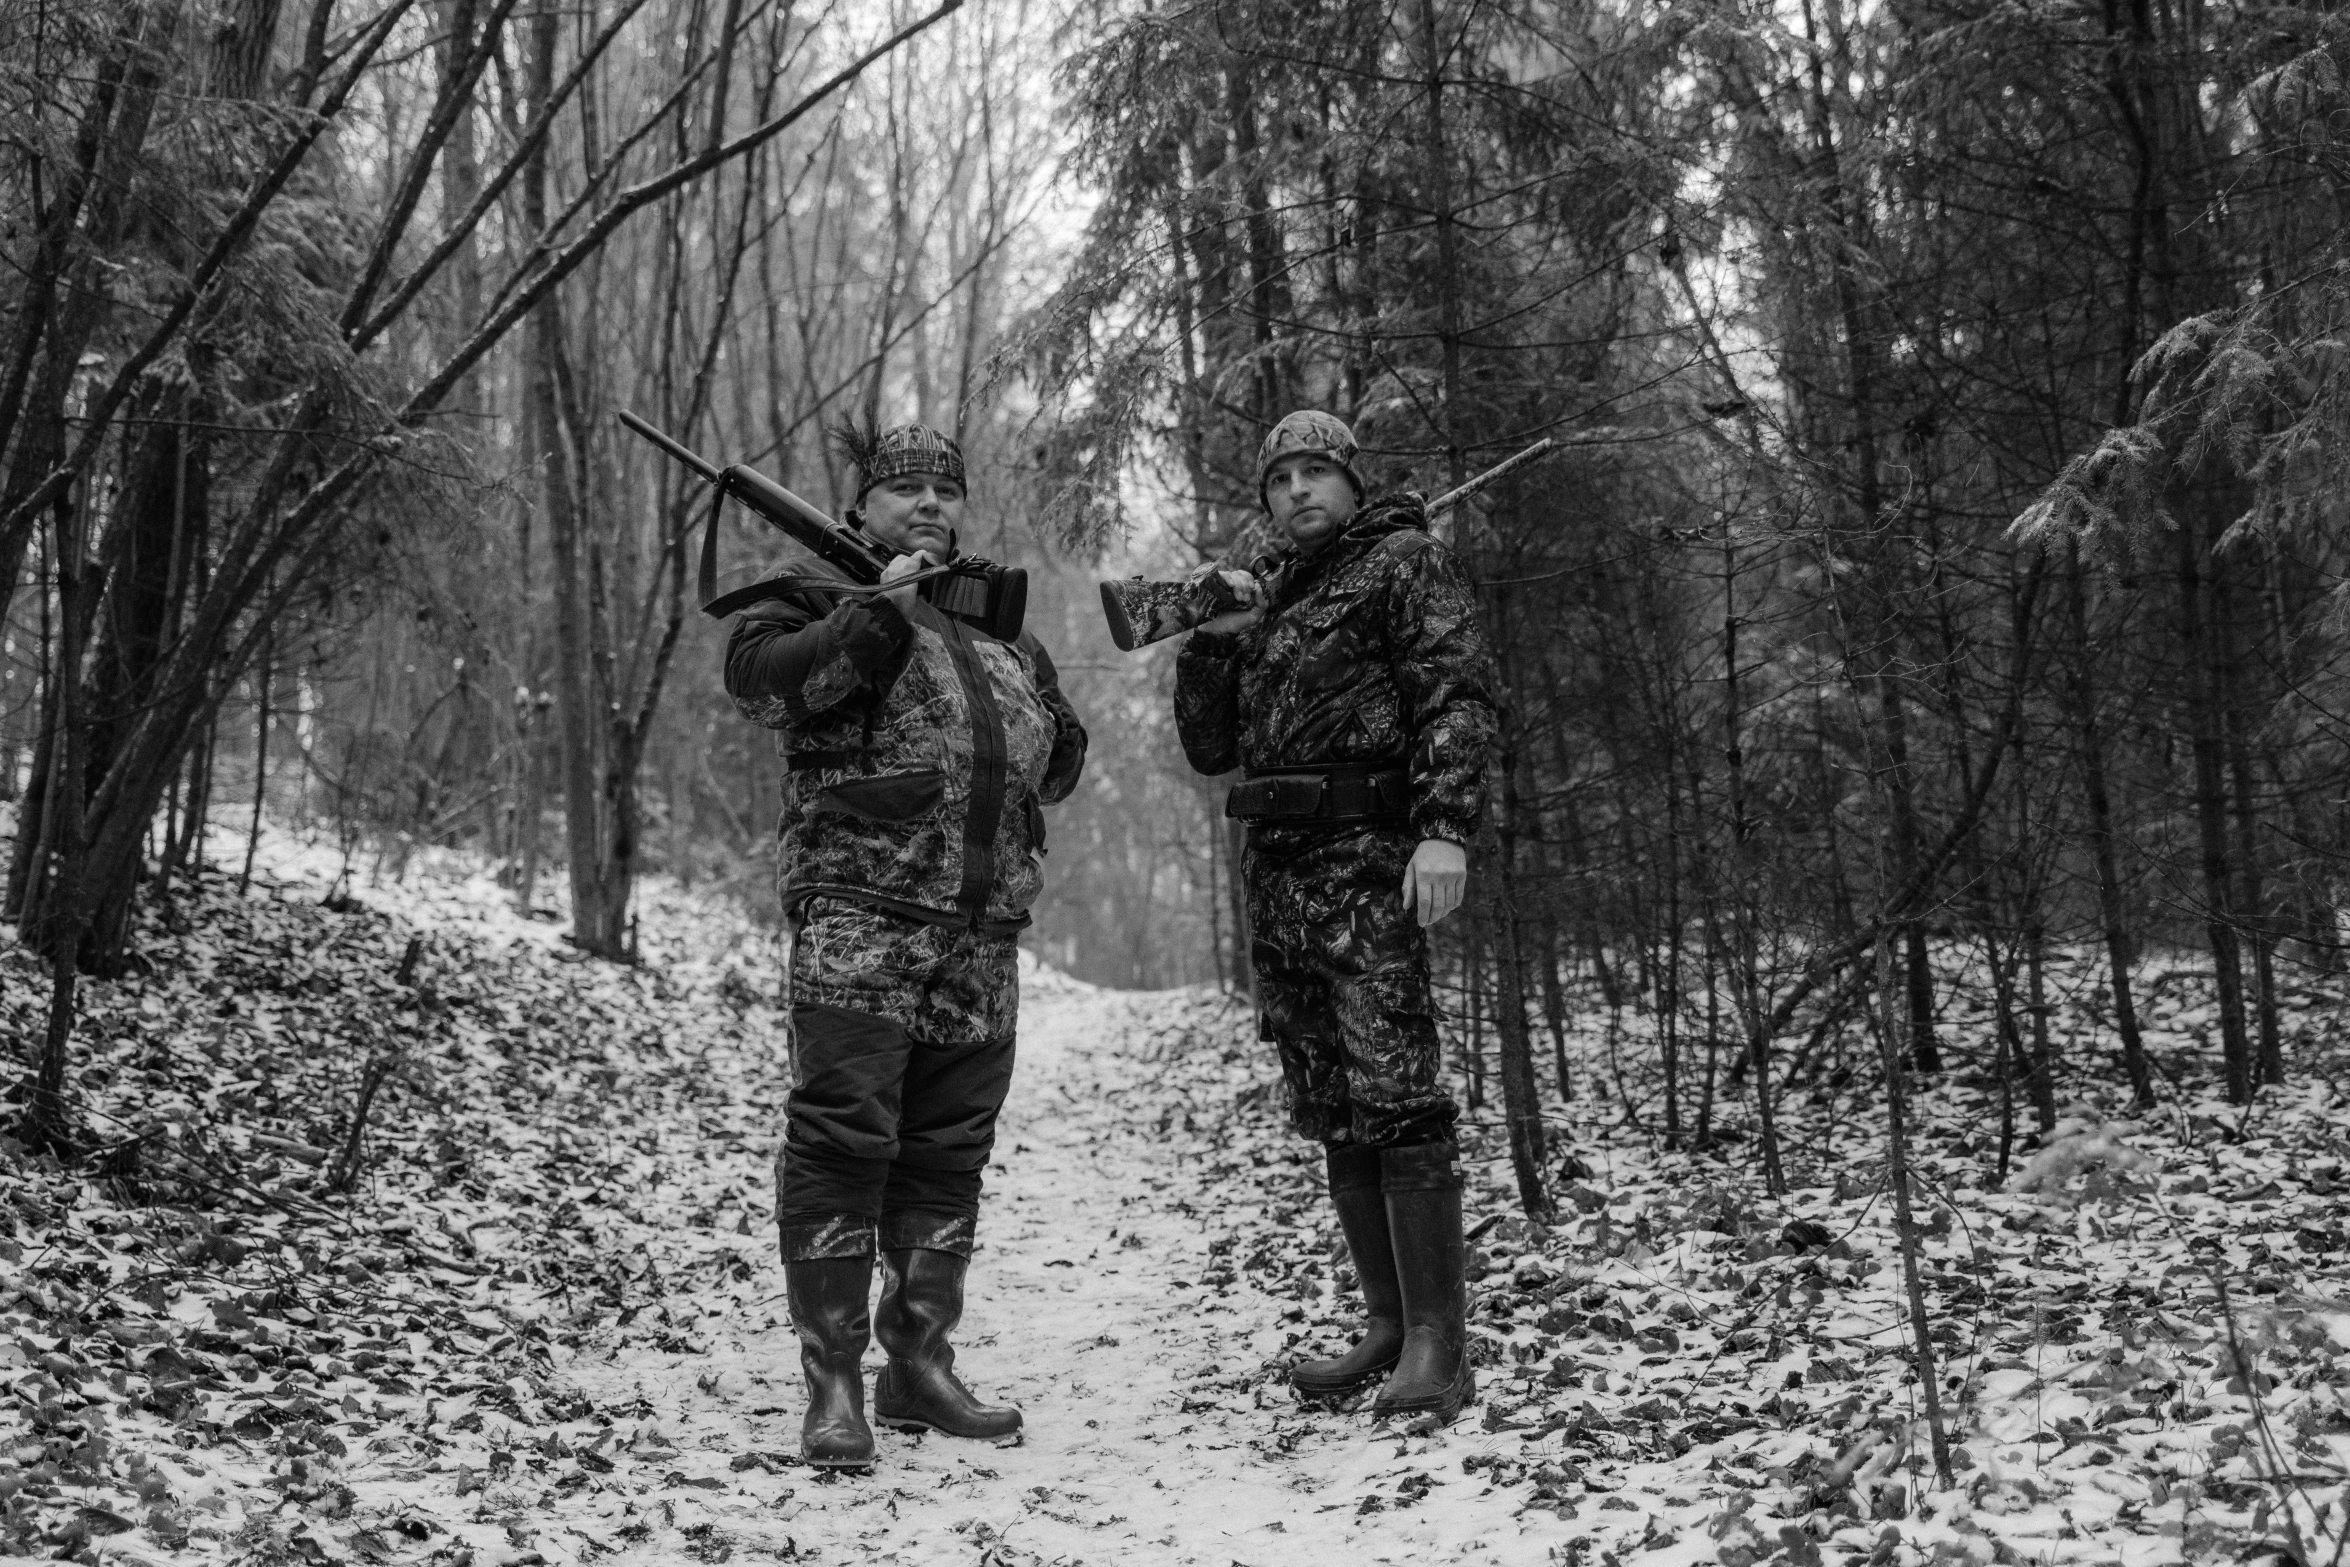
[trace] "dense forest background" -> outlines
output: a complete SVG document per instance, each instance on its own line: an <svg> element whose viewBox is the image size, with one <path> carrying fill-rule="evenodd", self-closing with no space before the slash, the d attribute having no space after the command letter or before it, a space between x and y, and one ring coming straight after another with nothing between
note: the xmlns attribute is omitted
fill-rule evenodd
<svg viewBox="0 0 2350 1567"><path fill-rule="evenodd" d="M1220 789L1184 771L1166 710L1172 653L1115 654L1093 605L1096 576L1254 556L1254 447L1281 412L1320 405L1355 421L1378 482L1441 490L1547 435L1566 451L1486 491L1448 530L1486 599L1507 715L1471 904L1439 943L1465 1088L1508 1120L1522 1195L1546 1210L1545 1105L1603 1091L1673 1147L1750 1136L1774 1186L1773 1087L1815 1076L1901 1065L1993 1071L2051 1125L2062 1071L2121 1074L2142 1101L2170 1091L2136 1026L2150 976L2186 964L2217 986L2216 1070L2237 1100L2284 1074L2294 975L2337 963L2344 822L2341 633L2343 18L2272 5L1495 3L806 5L745 0L399 0L368 10L264 0L11 4L0 8L6 275L0 279L0 787L16 801L6 914L57 974L32 1100L60 1105L78 975L140 963L134 909L169 910L189 876L249 873L224 847L266 813L341 833L354 879L393 877L419 845L469 847L597 955L630 958L633 889L648 870L766 900L778 766L718 689L723 627L695 613L688 556L707 508L695 482L614 423L623 408L838 509L849 498L820 428L853 411L954 429L974 458L972 545L1037 573L1033 615L1095 737L1088 783L1059 814L1034 946L1077 976L1114 985L1249 984ZM1998 1059L1947 1061L1936 1020L1960 971L1996 996ZM1596 1004L1623 1028L1634 1081L1574 1081L1562 1041L1570 1013ZM772 569L786 546L737 513L721 529L730 581ZM2046 1025L2056 994L2100 996L2101 1031L2069 1062Z"/></svg>

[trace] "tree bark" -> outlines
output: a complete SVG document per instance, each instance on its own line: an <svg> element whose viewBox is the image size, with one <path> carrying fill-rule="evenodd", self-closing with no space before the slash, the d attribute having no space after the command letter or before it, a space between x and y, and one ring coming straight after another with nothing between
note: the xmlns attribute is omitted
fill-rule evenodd
<svg viewBox="0 0 2350 1567"><path fill-rule="evenodd" d="M1494 911L1498 920L1496 1014L1502 1099L1512 1165L1523 1208L1534 1221L1548 1225L1555 1215L1545 1182L1546 1151L1528 1011L1519 857L1525 827L1516 703L1509 697L1510 669L1504 663L1499 754L1502 794L1499 828L1499 892ZM1506 600L1496 600L1492 617L1496 642L1507 648L1510 644Z"/></svg>
<svg viewBox="0 0 2350 1567"><path fill-rule="evenodd" d="M581 495L573 471L573 443L566 438L560 388L563 324L560 290L550 290L537 301L526 318L523 357L530 454L538 469L551 558L555 606L556 688L573 941L583 950L608 958L622 957L622 907L612 896L606 872L604 803L599 785L598 750L605 717L595 702ZM553 10L543 10L531 20L528 92L533 107L551 97L560 18ZM543 150L522 176L525 222L534 231L544 227L549 177Z"/></svg>
<svg viewBox="0 0 2350 1567"><path fill-rule="evenodd" d="M2204 573L2207 545L2200 496L2191 496L2180 510L2176 576L2182 645L2181 687L2190 742L2205 935L2214 962L2223 1054L2223 1082L2230 1103L2250 1102L2254 1066L2248 1034L2234 893L2236 876L2230 831L2225 769L2224 719L2219 711L2219 660L2211 646L2217 635L2209 623L2210 603Z"/></svg>
<svg viewBox="0 0 2350 1567"><path fill-rule="evenodd" d="M1907 1129L1908 1097L1903 1058L1895 1036L1893 1012L1889 999L1891 959L1887 943L1880 937L1877 958L1879 1031L1887 1095L1887 1172L1903 1275L1915 1373L1930 1435L1930 1450L1938 1480L1946 1487L1952 1483L1951 1455L1941 1402L1941 1389L1931 1333L1932 1322L1923 1287L1919 1231L1912 1212L1910 1155Z"/></svg>
<svg viewBox="0 0 2350 1567"><path fill-rule="evenodd" d="M1467 454L1460 433L1463 407L1460 243L1451 187L1454 176L1443 97L1444 52L1438 26L1435 0L1420 0L1418 20L1427 75L1424 114L1426 171L1423 177L1424 198L1433 216L1437 250L1437 294L1443 399L1439 436L1446 452L1447 489L1459 487L1467 477Z"/></svg>
<svg viewBox="0 0 2350 1567"><path fill-rule="evenodd" d="M2121 886L2088 623L2083 568L2076 545L2066 571L2072 641L2071 676L2066 685L2073 710L2073 728L2078 741L2107 972L2125 1071L2131 1083L2134 1107L2150 1108L2157 1098L2135 1010L2131 972L2132 949Z"/></svg>
<svg viewBox="0 0 2350 1567"><path fill-rule="evenodd" d="M79 961L85 917L83 791L78 782L86 771L81 672L89 562L83 558L80 518L63 499L54 511L53 543L59 608L57 660L53 667L54 761L47 783L46 835L53 859L40 922L31 928L20 922L20 933L34 949L45 953L51 965L51 988L44 1035L22 1138L31 1147L69 1153L73 1144L64 1089L76 1010Z"/></svg>
<svg viewBox="0 0 2350 1567"><path fill-rule="evenodd" d="M0 496L0 566L0 618L4 618L42 509L23 504L56 484L55 474L68 458L69 410L84 353L111 311L115 270L108 264L133 216L130 196L183 7L169 4L135 8L100 66L98 83L77 135L75 165L47 216L50 223L36 249L35 269L25 279L17 337L0 389L0 441L11 457Z"/></svg>
<svg viewBox="0 0 2350 1567"><path fill-rule="evenodd" d="M2256 1035L2255 1078L2260 1085L2280 1086L2286 1081L2274 963L2275 925L2269 916L2261 851L2261 830L2253 776L2249 735L2254 695L2246 689L2246 670L2256 667L2253 649L2241 628L2247 616L2243 595L2231 591L2229 562L2216 556L2212 562L2214 597L2213 633L2233 812L2238 874L2237 907L2242 934L2251 946Z"/></svg>

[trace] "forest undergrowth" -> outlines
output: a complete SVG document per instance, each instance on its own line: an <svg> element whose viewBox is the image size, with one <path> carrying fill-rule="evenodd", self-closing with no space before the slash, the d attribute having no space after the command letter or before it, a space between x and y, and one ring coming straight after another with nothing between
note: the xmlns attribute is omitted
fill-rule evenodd
<svg viewBox="0 0 2350 1567"><path fill-rule="evenodd" d="M2094 1001L2051 1020L2074 1050L2061 1119L2046 1139L2022 1133L2009 1181L1994 1179L2001 1099L1995 1080L1960 1069L1915 1098L1912 1189L1955 1483L1934 1481L1883 1159L1881 1088L1821 1063L1828 1086L1794 1088L1778 1106L1791 1190L1774 1200L1751 1165L1751 1100L1736 1105L1712 1156L1661 1152L1621 1075L1624 1019L1582 1013L1569 1059L1619 1089L1562 1117L1561 1222L1545 1229L1519 1217L1503 1133L1490 1124L1466 1138L1482 1176L1471 1261L1484 1430L1517 1433L1523 1452L1471 1458L1496 1487L1576 1525L1561 1559L1753 1562L2342 1561L2350 1433L2350 1270L2340 991L2312 984L2298 993L2293 1086L2236 1109L2217 1093L2212 1003L2187 972L2172 971L2147 1038L2167 1076L2190 1089L2133 1121L2118 1066L2095 1056ZM1232 1278L1295 1299L1284 1317L1324 1343L1347 1321L1345 1256L1310 1173L1295 1170L1270 1239L1239 1225L1218 1243ZM1231 1154L1207 1184L1240 1179L1278 1133L1266 1114L1219 1115ZM1945 1020L1948 1057L1993 1059L1992 1018L1961 989Z"/></svg>
<svg viewBox="0 0 2350 1567"><path fill-rule="evenodd" d="M244 897L214 874L143 928L141 971L88 989L76 1065L79 1111L98 1146L73 1169L0 1143L0 1552L83 1560L491 1563L593 1558L664 1528L687 1554L723 1560L734 1547L688 1504L792 1470L774 1446L681 1455L646 1405L597 1403L571 1369L636 1345L690 1369L730 1321L777 1328L768 1191L740 1177L781 1106L771 938L722 905L650 894L640 967L578 961L546 923L514 918L488 880L422 863L404 884L329 898L289 848L277 883ZM1959 983L1943 1018L1952 1071L1916 1095L1916 1205L1956 1483L1936 1484L1919 1407L1873 1087L1826 1062L1779 1103L1790 1191L1770 1198L1754 1166L1748 1102L1724 1094L1710 1153L1661 1152L1622 1018L1579 1014L1568 1054L1583 1093L1560 1118L1562 1222L1543 1229L1521 1217L1497 1127L1470 1127L1479 1404L1454 1432L1390 1431L1402 1468L1337 1500L1365 1530L1444 1493L1565 1562L1985 1562L2341 1559L2350 1422L2342 996L2330 981L2295 994L2292 1086L2235 1110L2209 1088L2208 1000L2184 970L2165 984L2148 1040L2172 1082L2160 1110L2133 1120L2085 1005L2051 1019L2069 1060L2057 1133L2019 1142L2009 1181L1996 1182L1999 1093L1979 1072L1994 1021ZM1121 1065L1098 1113L1176 1153L1198 1182L1169 1202L1203 1232L1205 1267L1181 1280L1278 1347L1258 1362L1197 1367L1180 1400L1268 1464L1368 1424L1364 1411L1296 1406L1281 1384L1286 1364L1341 1332L1353 1299L1314 1163L1281 1126L1267 1060L1238 1004L1192 990L1122 1002ZM554 1545L539 1523L569 1499L612 1499L615 1535ZM43 974L16 949L0 958L0 995L21 1036L46 996ZM368 1078L377 1080L350 1192L331 1191Z"/></svg>
<svg viewBox="0 0 2350 1567"><path fill-rule="evenodd" d="M75 1170L0 1143L0 1362L15 1397L0 1458L0 1553L115 1561L121 1545L245 1561L452 1559L445 1524L418 1514L358 1518L344 1474L403 1428L433 1433L437 1406L462 1401L439 1446L482 1432L483 1410L550 1427L590 1412L557 1373L591 1323L635 1323L664 1284L643 1252L613 1242L651 1196L641 1167L663 1149L739 1145L744 1133L698 1113L709 1102L775 1107L780 1079L738 1080L764 1052L727 1046L773 1037L773 936L716 904L648 898L639 967L586 961L487 880L420 869L398 887L318 896L344 876L299 876L309 855L283 855L292 884L238 897L234 877L213 873L142 930L140 974L85 986L77 1068L82 1121L103 1144ZM715 1233L720 1206L742 1238L714 1266L748 1279L768 1240L752 1231L743 1191L717 1188L657 1220ZM381 1077L353 1191L328 1190L370 1062ZM46 981L21 948L0 957L0 995L14 1018L39 1017ZM537 1470L559 1451L569 1474L610 1473L611 1461L556 1437L518 1460ZM519 1459L481 1443L472 1493ZM670 1331L657 1305L644 1330Z"/></svg>

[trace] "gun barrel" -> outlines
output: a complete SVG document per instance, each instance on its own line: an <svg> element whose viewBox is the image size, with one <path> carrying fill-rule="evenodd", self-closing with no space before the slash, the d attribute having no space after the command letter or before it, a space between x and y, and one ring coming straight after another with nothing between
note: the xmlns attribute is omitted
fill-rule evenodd
<svg viewBox="0 0 2350 1567"><path fill-rule="evenodd" d="M828 563L863 585L877 583L890 558L887 552L782 485L755 470L739 464L728 468L722 477L730 493L767 518Z"/></svg>
<svg viewBox="0 0 2350 1567"><path fill-rule="evenodd" d="M1559 448L1555 438L1545 438L1468 480L1458 487L1438 497L1426 508L1431 517L1446 511L1483 488L1521 467L1545 457Z"/></svg>
<svg viewBox="0 0 2350 1567"><path fill-rule="evenodd" d="M1200 578L1171 581L1147 581L1140 577L1099 584L1104 610L1113 641L1120 651L1129 652L1191 629L1223 611L1243 606L1245 598L1233 592L1219 573ZM1559 449L1557 440L1547 437L1433 500L1426 509L1432 518L1500 478Z"/></svg>
<svg viewBox="0 0 2350 1567"><path fill-rule="evenodd" d="M716 483L722 477L719 469L647 421L628 410L620 410L617 416L624 425L695 472L707 482Z"/></svg>

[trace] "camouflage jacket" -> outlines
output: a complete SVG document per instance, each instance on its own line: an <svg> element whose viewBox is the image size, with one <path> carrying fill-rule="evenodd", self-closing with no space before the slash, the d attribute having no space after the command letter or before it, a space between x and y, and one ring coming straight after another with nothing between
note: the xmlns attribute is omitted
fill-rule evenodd
<svg viewBox="0 0 2350 1567"><path fill-rule="evenodd" d="M1042 884L1043 806L1070 795L1083 765L1087 733L1061 693L1050 657L1031 634L1007 645L918 602L903 613L891 601L806 590L745 612L732 632L726 656L725 687L745 716L777 731L786 768L781 825L781 886L787 916L818 894L895 910L929 922L1011 929L1023 925Z"/></svg>
<svg viewBox="0 0 2350 1567"><path fill-rule="evenodd" d="M1455 557L1424 530L1425 512L1417 495L1373 503L1322 549L1310 554L1283 552L1263 575L1268 597L1267 617L1238 637L1195 631L1177 660L1176 720L1187 758L1202 773L1347 762L1398 762L1409 770L1411 827L1417 836L1470 843L1481 820L1488 749L1497 726L1492 660L1470 589Z"/></svg>

